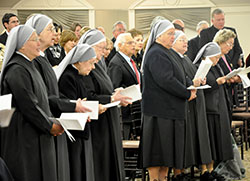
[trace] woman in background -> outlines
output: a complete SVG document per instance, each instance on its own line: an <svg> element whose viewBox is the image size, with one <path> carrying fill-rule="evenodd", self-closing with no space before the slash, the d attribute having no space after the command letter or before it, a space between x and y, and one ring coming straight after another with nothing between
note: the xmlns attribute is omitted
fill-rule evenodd
<svg viewBox="0 0 250 181"><path fill-rule="evenodd" d="M71 49L74 48L77 42L77 38L74 32L70 30L64 30L61 35L61 37L59 41L61 47L63 47L62 57L63 59L66 55L67 54L68 54Z"/></svg>

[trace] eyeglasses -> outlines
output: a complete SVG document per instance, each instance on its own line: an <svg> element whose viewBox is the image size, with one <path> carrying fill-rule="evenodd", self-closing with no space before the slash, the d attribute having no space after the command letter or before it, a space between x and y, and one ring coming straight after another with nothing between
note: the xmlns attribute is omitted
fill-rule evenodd
<svg viewBox="0 0 250 181"><path fill-rule="evenodd" d="M125 32L127 30L123 28L119 28L117 29L116 30L116 31L121 32Z"/></svg>
<svg viewBox="0 0 250 181"><path fill-rule="evenodd" d="M178 39L178 41L187 43L189 41L186 39Z"/></svg>
<svg viewBox="0 0 250 181"><path fill-rule="evenodd" d="M135 44L135 41L127 41L129 42L124 42L129 45Z"/></svg>
<svg viewBox="0 0 250 181"><path fill-rule="evenodd" d="M19 24L21 22L18 20L13 20L15 21L11 21L8 23L15 24Z"/></svg>
<svg viewBox="0 0 250 181"><path fill-rule="evenodd" d="M170 32L166 34L169 36L174 36L176 34L174 32Z"/></svg>
<svg viewBox="0 0 250 181"><path fill-rule="evenodd" d="M103 50L107 47L104 46L100 46L96 45L94 46L101 50Z"/></svg>
<svg viewBox="0 0 250 181"><path fill-rule="evenodd" d="M230 47L233 47L234 45L235 44L231 43L226 42L226 45Z"/></svg>
<svg viewBox="0 0 250 181"><path fill-rule="evenodd" d="M32 41L39 42L40 40L37 36L36 38L28 40L28 41Z"/></svg>
<svg viewBox="0 0 250 181"><path fill-rule="evenodd" d="M55 32L55 27L53 26L51 27L50 27L46 30L48 31Z"/></svg>

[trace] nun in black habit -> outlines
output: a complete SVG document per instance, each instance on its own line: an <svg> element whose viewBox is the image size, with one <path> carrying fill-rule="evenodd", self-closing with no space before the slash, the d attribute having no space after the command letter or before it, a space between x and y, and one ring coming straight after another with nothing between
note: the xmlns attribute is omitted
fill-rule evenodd
<svg viewBox="0 0 250 181"><path fill-rule="evenodd" d="M28 26L21 25L12 29L10 33L7 41L3 65L1 77L1 95L12 94L12 106L16 109L12 117L9 127L1 129L1 154L12 174L15 180L22 181L57 181L56 159L56 155L53 135L56 136L63 133L63 129L61 126L54 124L49 120L49 116L51 116L46 87L32 60L37 56L39 56L39 50L40 42L34 29Z"/></svg>
<svg viewBox="0 0 250 181"><path fill-rule="evenodd" d="M59 65L58 69L64 69L63 72L59 79L59 89L61 93L62 93L70 99L75 100L80 97L85 98L87 97L87 92L83 78L83 76L88 75L91 70L95 68L94 63L95 65L96 59L96 55L93 48L86 44L80 44L73 48L67 55L62 62L65 62L64 66ZM68 139L68 145L70 165L70 174L71 180L77 181L92 180L94 181L94 174L90 175L89 167L92 167L92 171L94 166L85 161L89 159L93 159L93 155L92 150L88 155L85 151L86 144L89 144L85 140L89 138L89 125L85 125L85 131L71 131L72 135L75 137L76 141L72 142ZM100 110L103 112L104 110ZM92 147L92 143L90 146Z"/></svg>
<svg viewBox="0 0 250 181"><path fill-rule="evenodd" d="M187 90L187 84L185 75L180 66L176 62L170 52L170 49L174 40L174 34L175 30L173 24L167 20L161 20L156 23L151 32L144 55L142 67L144 87L142 93L142 107L143 117L141 145L142 159L142 165L149 170L150 180L164 179L159 177L159 173L165 177L169 166L175 168L175 179L179 179L181 171L184 167L184 143L186 124L185 125L186 113L186 105L188 100L193 100L196 96L194 90Z"/></svg>
<svg viewBox="0 0 250 181"><path fill-rule="evenodd" d="M119 112L117 107L108 108L107 111L100 115L98 120L91 120L91 130L94 160L95 178L96 181L125 181L124 171L123 154L123 150L121 136L121 132ZM105 104L116 101L121 101L121 105L127 105L128 103L127 99L129 98L121 95L119 89L113 94L114 91L112 83L104 69L96 62L95 69L91 71L89 75L84 77L85 85L87 88L87 100L98 100L101 104ZM78 43L80 44L85 43L89 45L94 48L97 57L96 58L97 62L100 61L103 55L103 51L106 45L106 39L104 35L98 30L93 29L86 32L81 38Z"/></svg>
<svg viewBox="0 0 250 181"><path fill-rule="evenodd" d="M189 167L194 165L198 166L201 165L201 173L202 175L208 170L206 165L212 162L212 158L211 153L209 136L208 129L206 113L205 100L203 90L197 90L196 96L197 95L196 99L188 102L187 123L186 129L185 158L185 167ZM175 33L175 40L171 51L176 60L180 63L186 76L192 80L198 87L199 85L199 81L196 83L194 77L196 73L197 68L188 57L183 54L187 51L188 41L186 35L182 31L176 30Z"/></svg>
<svg viewBox="0 0 250 181"><path fill-rule="evenodd" d="M46 86L48 94L50 109L54 117L59 117L62 112L83 112L87 111L81 106L80 100L76 103L72 103L69 99L65 98L60 98L57 80L55 73L52 67L44 53L44 52L49 46L53 45L53 36L55 35L54 28L52 21L49 17L41 14L35 14L27 20L25 24L34 28L38 34L41 45L40 55L34 59L34 63L37 69L41 75ZM61 181L70 181L68 151L67 147L66 134L62 134L61 136L56 137L57 164L58 168L58 179Z"/></svg>
<svg viewBox="0 0 250 181"><path fill-rule="evenodd" d="M207 80L207 84L212 87L204 90L206 106L207 119L208 123L208 128L210 140L210 144L212 155L212 160L218 162L233 159L233 154L231 138L230 133L231 133L230 124L229 126L230 120L229 112L230 108L230 103L227 90L226 91L225 84L226 80L222 70L218 63L219 59L221 56L221 49L219 45L214 42L210 42L203 46L195 58L194 63L199 64L201 59L208 57L213 63L213 65L206 76ZM208 165L208 170L216 179L221 179L219 175L213 171L213 164Z"/></svg>

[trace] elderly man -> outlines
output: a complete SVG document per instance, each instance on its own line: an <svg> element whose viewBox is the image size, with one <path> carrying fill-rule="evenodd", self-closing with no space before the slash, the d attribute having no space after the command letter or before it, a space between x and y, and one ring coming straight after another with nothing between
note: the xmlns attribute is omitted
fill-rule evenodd
<svg viewBox="0 0 250 181"><path fill-rule="evenodd" d="M4 45L6 44L6 41L9 33L11 29L19 25L19 21L16 15L11 13L7 13L3 15L2 21L3 25L6 31L2 34L0 36L0 43Z"/></svg>
<svg viewBox="0 0 250 181"><path fill-rule="evenodd" d="M117 52L113 58L112 58L108 67L108 73L112 81L114 88L122 87L125 88L135 84L140 84L140 74L138 69L135 63L131 57L134 55L135 51L135 42L130 33L124 33L119 35L116 41L115 45ZM130 106L122 108L123 129L124 131L124 139L129 139L129 134L130 136L132 126L131 119L131 111Z"/></svg>
<svg viewBox="0 0 250 181"><path fill-rule="evenodd" d="M212 26L200 32L200 48L204 46L207 43L212 41L216 33L221 29L229 29L233 31L236 35L236 30L233 28L229 27L225 27L225 16L224 12L220 9L215 9L212 13ZM240 56L240 55L242 52L237 36L236 36L233 48L232 49L228 54L230 58L229 62L233 68L237 68L238 67L238 63Z"/></svg>
<svg viewBox="0 0 250 181"><path fill-rule="evenodd" d="M126 29L126 24L122 21L116 21L118 22L114 23L112 30L113 35L112 42L115 43L116 39L121 33L125 33L127 28ZM106 61L107 65L108 65L111 60L116 53L116 52L115 48L113 48L106 60L107 62Z"/></svg>
<svg viewBox="0 0 250 181"><path fill-rule="evenodd" d="M176 19L172 21L173 25L174 25L175 29L180 30L184 32L185 25L183 21L180 19Z"/></svg>
<svg viewBox="0 0 250 181"><path fill-rule="evenodd" d="M200 32L204 29L208 28L209 26L208 22L203 20L204 21L200 21L197 25L196 30L198 34L197 36L193 38L188 41L188 49L187 53L186 53L189 58L193 61L195 58L199 50L200 34Z"/></svg>

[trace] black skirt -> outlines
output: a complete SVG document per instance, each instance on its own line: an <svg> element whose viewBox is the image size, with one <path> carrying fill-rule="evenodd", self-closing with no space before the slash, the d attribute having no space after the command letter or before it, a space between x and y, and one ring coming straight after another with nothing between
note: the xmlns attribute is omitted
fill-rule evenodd
<svg viewBox="0 0 250 181"><path fill-rule="evenodd" d="M172 167L178 169L184 168L184 149L185 127L185 120L173 120L150 116L144 115L143 117L142 132L141 145L142 167L144 168L162 166L168 167Z"/></svg>

